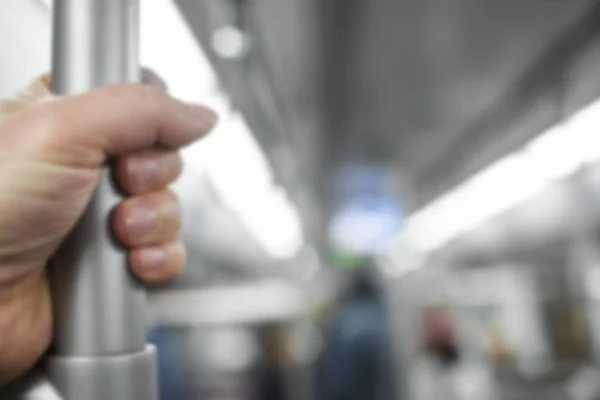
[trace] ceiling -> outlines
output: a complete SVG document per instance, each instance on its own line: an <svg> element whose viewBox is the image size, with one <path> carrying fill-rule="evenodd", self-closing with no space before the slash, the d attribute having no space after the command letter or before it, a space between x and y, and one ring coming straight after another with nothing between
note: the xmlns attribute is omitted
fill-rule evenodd
<svg viewBox="0 0 600 400"><path fill-rule="evenodd" d="M239 26L252 39L250 53L241 60L224 60L209 52L225 88L245 114L270 160L280 182L287 187L299 206L308 229L317 235L331 210L331 176L336 167L342 162L375 161L391 165L397 173L402 200L411 210L432 199L557 121L564 115L565 70L580 48L595 37L600 29L600 7L592 0L377 0L177 0L200 43L209 50L213 31L226 23Z"/></svg>

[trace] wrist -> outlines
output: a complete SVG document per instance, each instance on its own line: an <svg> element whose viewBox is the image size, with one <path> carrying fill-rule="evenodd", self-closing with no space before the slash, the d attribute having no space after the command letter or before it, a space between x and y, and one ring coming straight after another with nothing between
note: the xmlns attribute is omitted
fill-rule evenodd
<svg viewBox="0 0 600 400"><path fill-rule="evenodd" d="M51 311L50 299L46 282L44 270L38 269L20 279L3 283L0 288L0 385L16 377L30 369L44 353L50 343L52 334Z"/></svg>

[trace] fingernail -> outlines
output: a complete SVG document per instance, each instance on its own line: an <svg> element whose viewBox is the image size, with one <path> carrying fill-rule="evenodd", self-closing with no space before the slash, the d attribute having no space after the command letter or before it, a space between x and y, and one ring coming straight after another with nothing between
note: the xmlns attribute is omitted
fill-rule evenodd
<svg viewBox="0 0 600 400"><path fill-rule="evenodd" d="M158 213L151 207L138 205L136 206L132 206L130 210L128 210L127 216L125 222L127 231L130 237L134 237L137 238L150 232L157 227L158 219Z"/></svg>
<svg viewBox="0 0 600 400"><path fill-rule="evenodd" d="M148 68L142 68L142 83L150 85L155 87L165 92L168 92L168 88L164 80L155 72Z"/></svg>
<svg viewBox="0 0 600 400"><path fill-rule="evenodd" d="M164 267L166 259L166 255L165 251L159 248L146 248L139 251L139 261L143 270L148 272L153 271L159 271Z"/></svg>
<svg viewBox="0 0 600 400"><path fill-rule="evenodd" d="M212 129L216 124L219 118L217 113L211 109L204 106L198 105L189 105L189 109L192 114L195 118L200 118L202 122L203 128L208 131Z"/></svg>
<svg viewBox="0 0 600 400"><path fill-rule="evenodd" d="M127 170L129 177L133 182L135 186L142 190L151 186L158 178L160 165L155 159L151 158L140 158L132 160L127 166Z"/></svg>

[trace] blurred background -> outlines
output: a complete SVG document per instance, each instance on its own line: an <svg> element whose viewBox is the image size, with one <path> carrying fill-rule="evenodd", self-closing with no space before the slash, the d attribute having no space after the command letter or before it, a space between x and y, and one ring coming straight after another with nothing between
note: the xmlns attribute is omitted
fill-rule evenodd
<svg viewBox="0 0 600 400"><path fill-rule="evenodd" d="M600 399L600 24L600 1L582 0L142 0L141 62L165 79L172 96L213 106L222 117L211 137L184 150L185 171L175 186L184 206L184 236L190 261L183 276L170 287L154 290L149 297L149 338L159 349L162 400L383 400ZM0 97L8 97L50 66L51 0L0 0Z"/></svg>

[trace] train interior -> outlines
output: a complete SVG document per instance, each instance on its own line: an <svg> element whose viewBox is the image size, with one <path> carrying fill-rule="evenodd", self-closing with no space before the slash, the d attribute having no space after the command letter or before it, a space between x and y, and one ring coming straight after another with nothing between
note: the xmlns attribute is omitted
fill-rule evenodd
<svg viewBox="0 0 600 400"><path fill-rule="evenodd" d="M591 0L145 0L141 1L140 62L163 78L172 96L207 105L219 112L219 123L207 138L182 150L186 168L174 187L183 206L183 233L189 260L183 275L169 286L151 289L148 294L149 333L168 372L160 376L161 386L180 395L163 399L216 400L336 400L357 399L406 400L600 399L600 2ZM0 98L7 98L51 67L51 0L1 0L0 13ZM360 370L374 370L367 350L384 352L387 369L374 392L359 382ZM351 308L367 294L378 301L375 308ZM344 350L342 343L364 333L365 340Z"/></svg>

